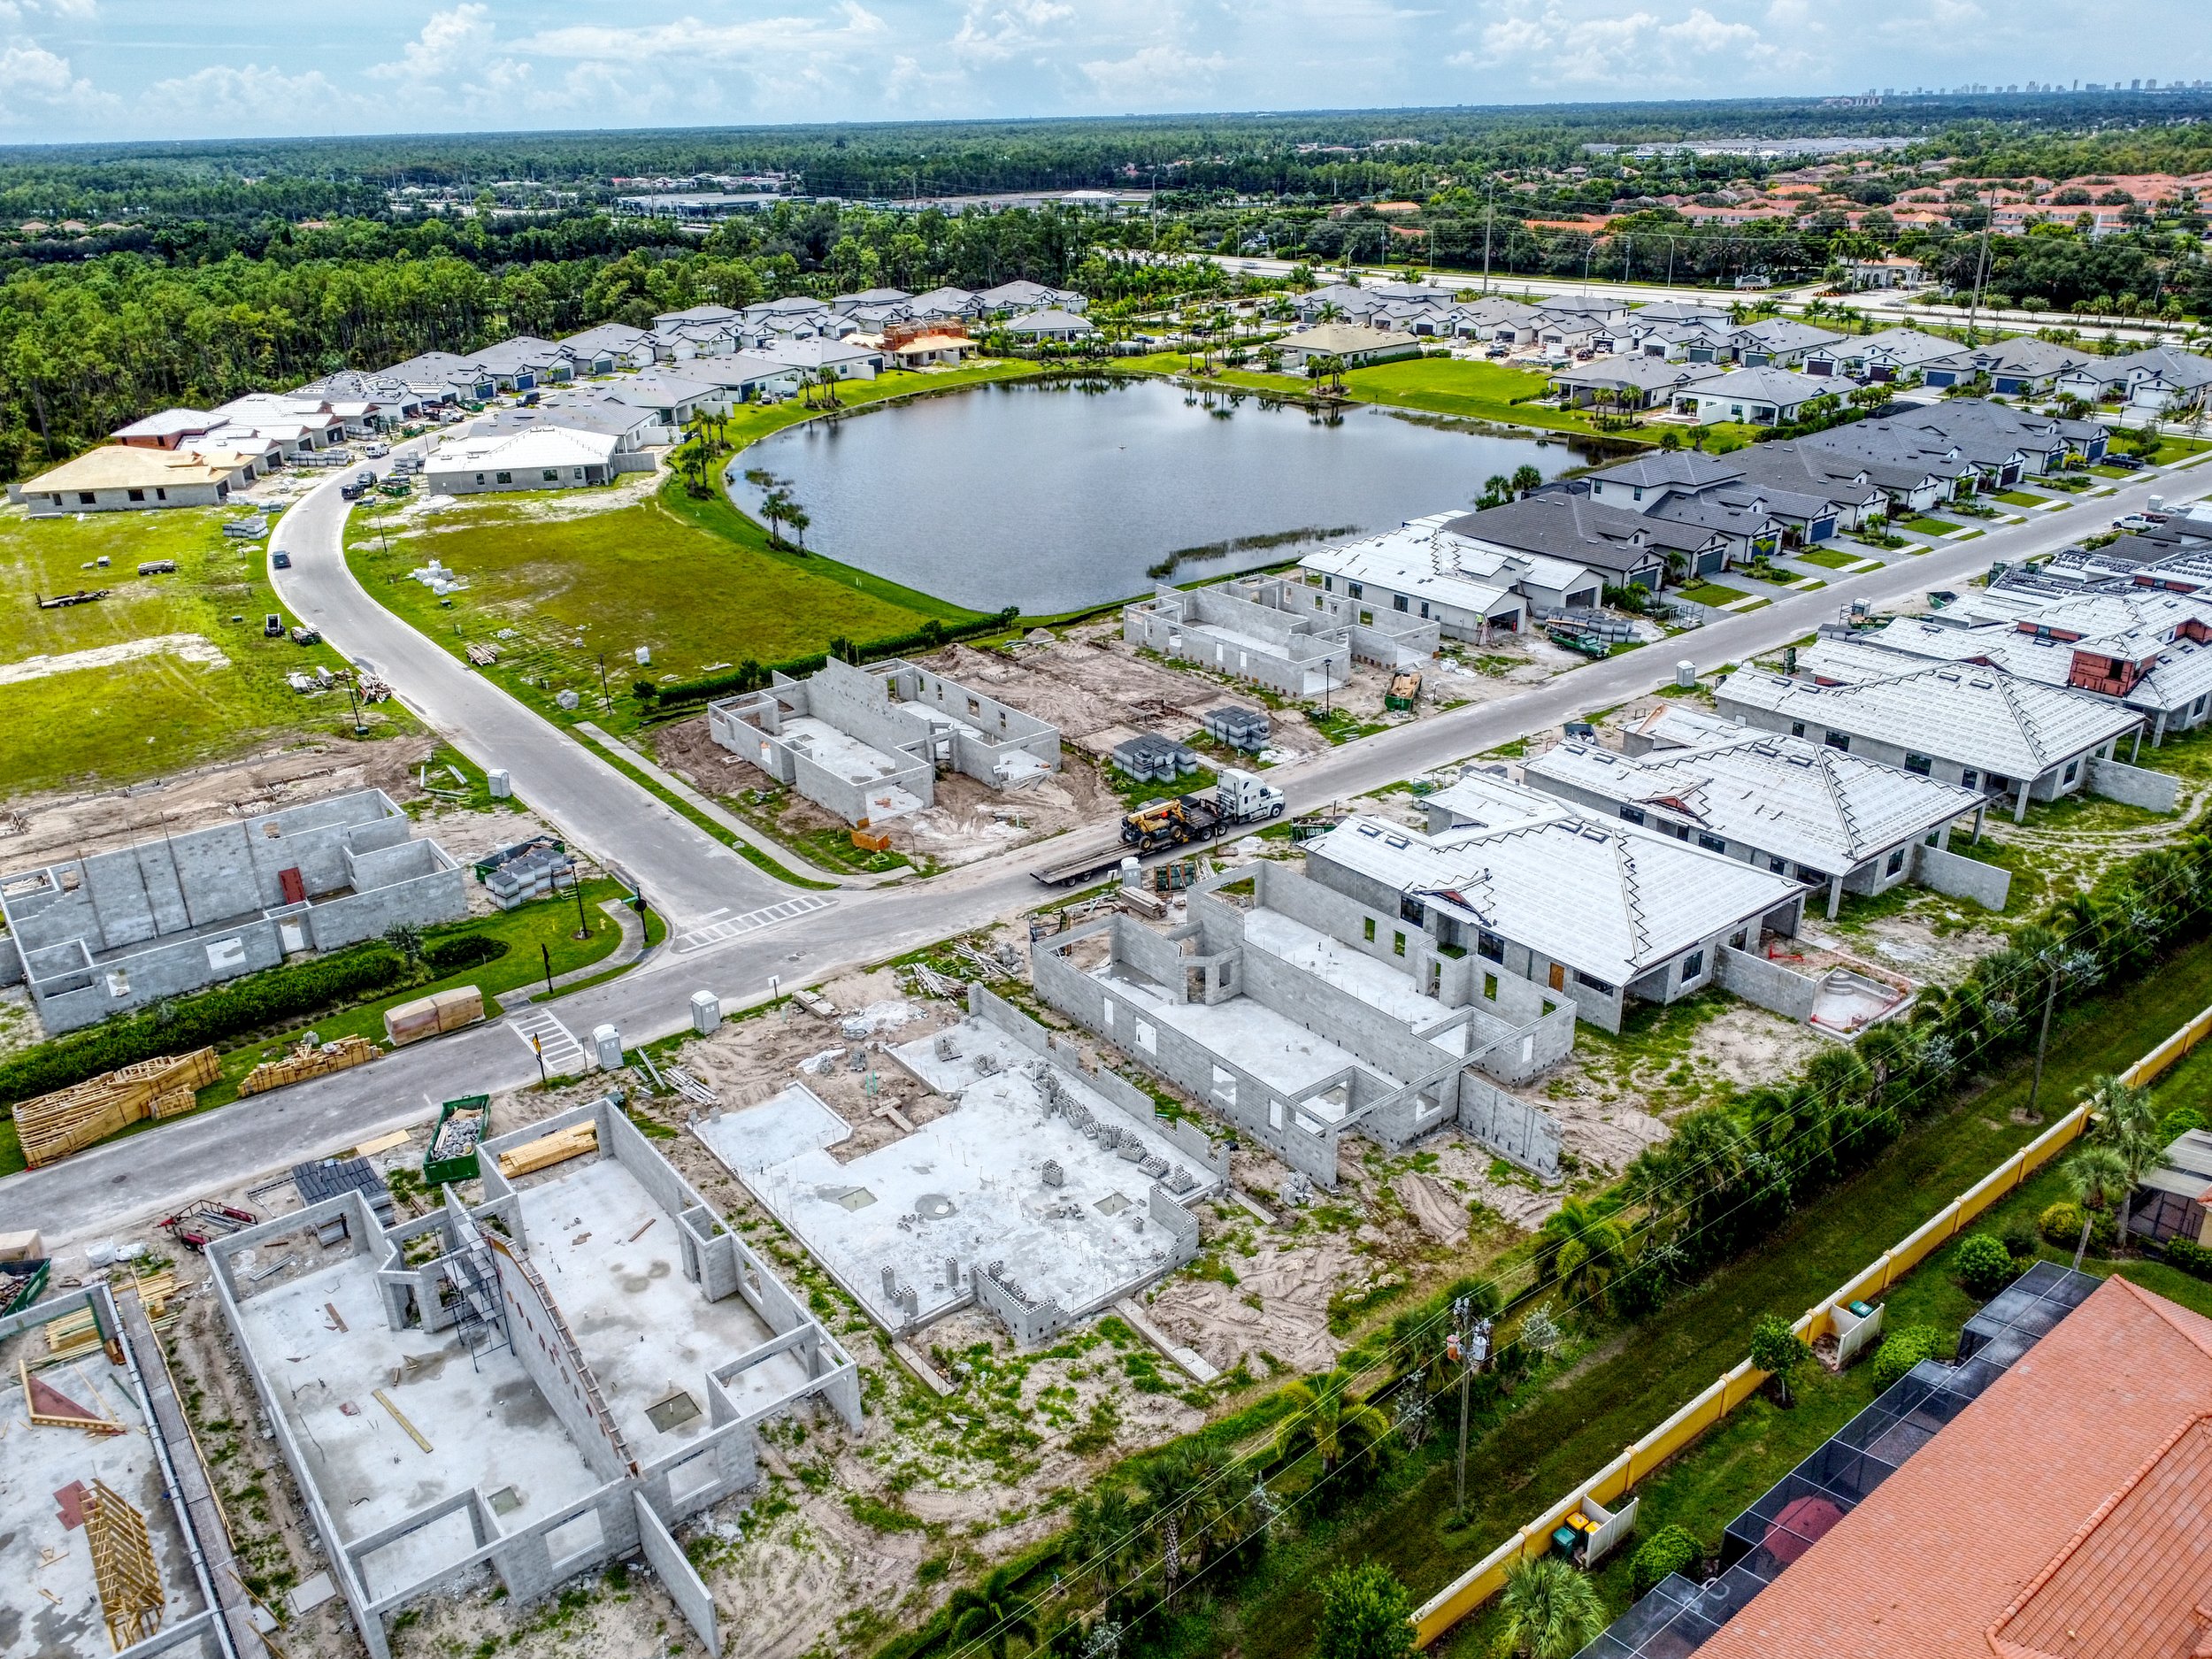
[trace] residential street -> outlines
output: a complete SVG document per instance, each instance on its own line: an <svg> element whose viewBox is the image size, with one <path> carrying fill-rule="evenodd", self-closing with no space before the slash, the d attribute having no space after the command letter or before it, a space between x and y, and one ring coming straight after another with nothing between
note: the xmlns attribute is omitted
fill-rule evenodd
<svg viewBox="0 0 2212 1659"><path fill-rule="evenodd" d="M279 578L286 599L348 652L371 660L409 704L480 763L509 767L519 795L587 847L632 872L670 918L706 933L694 949L664 946L622 978L559 999L549 1008L579 1041L609 1021L632 1043L682 1028L694 990L712 988L730 1010L766 998L772 974L789 987L891 956L1011 912L1041 895L1028 872L1118 840L1107 825L923 882L866 892L803 893L753 869L556 728L376 604L345 570L338 544L343 507L334 480L286 515L273 544L292 553L295 569ZM51 1243L103 1234L131 1218L163 1214L249 1171L276 1171L433 1115L437 1100L526 1083L536 1069L528 1044L503 1021L388 1056L372 1065L187 1118L0 1182L0 1228L40 1227ZM2174 505L2212 490L2212 462L2125 481L2110 494L1737 615L1661 643L1573 670L1535 689L1404 725L1274 774L1295 811L1348 798L1656 689L1686 657L1705 672L1805 635L1858 599L1876 607L1931 588L1958 586L1989 565L2054 550L2160 495ZM808 908L763 918L797 901Z"/></svg>

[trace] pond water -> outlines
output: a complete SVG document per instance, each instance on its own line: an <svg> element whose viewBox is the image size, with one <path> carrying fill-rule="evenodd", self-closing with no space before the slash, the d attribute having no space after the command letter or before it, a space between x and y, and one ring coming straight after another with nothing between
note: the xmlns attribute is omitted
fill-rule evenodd
<svg viewBox="0 0 2212 1659"><path fill-rule="evenodd" d="M736 504L757 518L764 490L744 473L764 469L810 517L805 545L834 559L975 610L1054 615L1145 594L1171 558L1169 580L1185 582L1290 560L1322 543L1392 528L1408 518L1472 505L1488 478L1532 463L1548 479L1596 455L1563 439L1495 435L1359 405L1330 420L1254 394L1194 393L1165 381L1145 380L988 386L788 428L747 448L730 465L728 485Z"/></svg>

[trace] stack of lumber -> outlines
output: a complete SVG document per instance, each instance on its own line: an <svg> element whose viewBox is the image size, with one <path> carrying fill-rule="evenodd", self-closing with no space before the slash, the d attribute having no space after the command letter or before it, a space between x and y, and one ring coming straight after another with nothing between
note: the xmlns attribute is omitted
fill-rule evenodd
<svg viewBox="0 0 2212 1659"><path fill-rule="evenodd" d="M472 985L442 991L393 1007L385 1012L384 1021L388 1037L396 1047L453 1030L485 1018L480 988Z"/></svg>
<svg viewBox="0 0 2212 1659"><path fill-rule="evenodd" d="M92 1556L96 1586L111 1644L118 1654L158 1632L165 1606L165 1598L143 1514L96 1478L84 1507L85 1529Z"/></svg>
<svg viewBox="0 0 2212 1659"><path fill-rule="evenodd" d="M33 1169L53 1163L147 1118L165 1118L192 1109L196 1090L216 1080L219 1068L214 1048L205 1048L183 1056L156 1057L104 1074L63 1090L19 1103L13 1111L27 1164Z"/></svg>
<svg viewBox="0 0 2212 1659"><path fill-rule="evenodd" d="M589 1120L498 1153L497 1163L502 1175L511 1179L597 1150L596 1124Z"/></svg>
<svg viewBox="0 0 2212 1659"><path fill-rule="evenodd" d="M101 1346L100 1333L90 1309L81 1308L48 1322L42 1328L47 1356L36 1362L41 1366L61 1363L84 1356ZM139 1272L134 1285L152 1329L164 1333L174 1325L181 1310L173 1304L179 1288L175 1275L167 1268Z"/></svg>
<svg viewBox="0 0 2212 1659"><path fill-rule="evenodd" d="M364 1037L349 1035L319 1047L303 1042L282 1059L258 1064L240 1083L238 1092L243 1097L356 1066L377 1058L381 1051Z"/></svg>

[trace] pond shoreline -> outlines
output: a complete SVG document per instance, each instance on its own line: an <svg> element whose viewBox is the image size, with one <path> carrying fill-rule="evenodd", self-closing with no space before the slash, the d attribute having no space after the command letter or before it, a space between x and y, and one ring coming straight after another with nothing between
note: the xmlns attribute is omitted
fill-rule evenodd
<svg viewBox="0 0 2212 1659"><path fill-rule="evenodd" d="M1303 553L1439 511L1471 511L1486 478L1535 464L1548 480L1637 448L1553 428L1510 426L1362 399L1301 398L1272 389L1112 367L1063 369L870 398L848 409L818 409L748 443L719 468L720 491L736 511L762 523L761 501L779 489L806 514L816 555L965 609L1055 616L1088 613L1139 598L1179 576L1211 581L1286 564L1285 548ZM909 411L895 439L876 423L853 427L847 417L901 406ZM1104 399L1097 413L1075 414L1045 392ZM1022 399L1018 415L1001 398L951 396L994 388Z"/></svg>

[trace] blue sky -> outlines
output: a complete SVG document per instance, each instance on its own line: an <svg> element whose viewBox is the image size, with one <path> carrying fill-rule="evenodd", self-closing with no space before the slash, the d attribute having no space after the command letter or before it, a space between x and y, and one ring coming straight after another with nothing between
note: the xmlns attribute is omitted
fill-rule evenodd
<svg viewBox="0 0 2212 1659"><path fill-rule="evenodd" d="M727 0L617 8L562 0L249 7L196 0L0 0L0 142L1010 116L1835 93L1888 85L2212 78L2208 0Z"/></svg>

